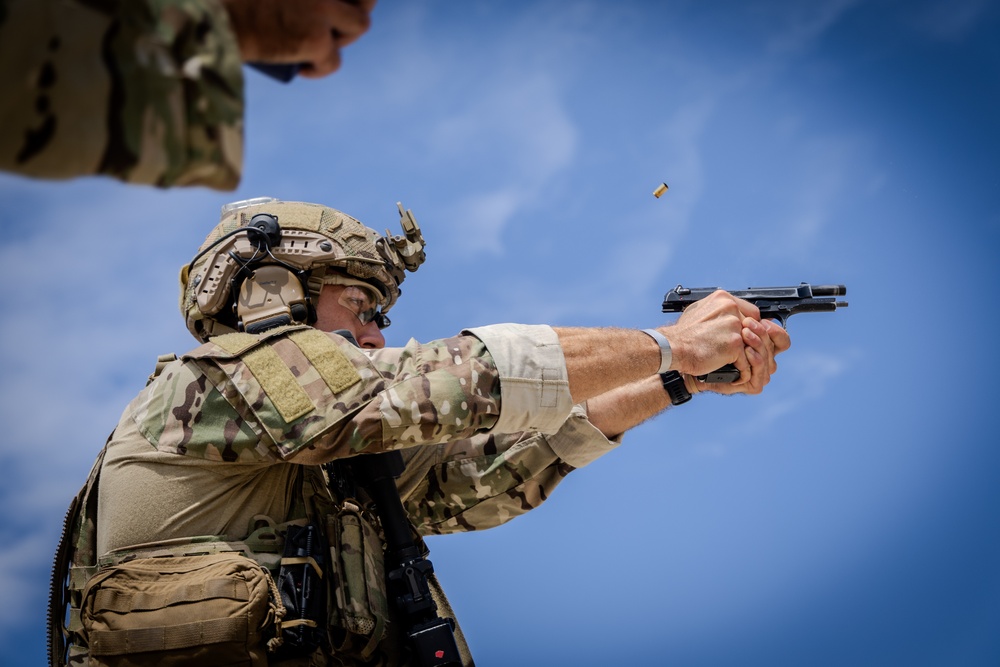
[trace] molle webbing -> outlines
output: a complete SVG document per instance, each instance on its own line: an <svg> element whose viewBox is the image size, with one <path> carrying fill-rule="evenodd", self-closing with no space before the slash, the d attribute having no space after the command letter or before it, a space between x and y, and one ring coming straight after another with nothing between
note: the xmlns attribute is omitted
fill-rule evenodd
<svg viewBox="0 0 1000 667"><path fill-rule="evenodd" d="M166 607L180 603L198 601L209 598L223 597L239 600L249 600L245 587L242 591L233 580L220 578L200 583L174 587L167 592L142 592L128 593L118 590L100 590L95 597L95 605L103 610L125 613L138 609L148 609Z"/></svg>
<svg viewBox="0 0 1000 667"><path fill-rule="evenodd" d="M154 628L108 631L91 631L89 653L93 656L111 656L158 651L169 651L224 642L239 641L246 641L249 633L247 617L214 619L179 625Z"/></svg>
<svg viewBox="0 0 1000 667"><path fill-rule="evenodd" d="M251 558L233 552L190 556L142 558L127 560L103 570L89 581L83 595L82 619L89 650L90 664L116 666L143 664L185 665L195 664L216 665L242 664L254 667L266 666L265 645L285 613L272 578L264 567ZM115 657L111 660L95 660L95 657Z"/></svg>
<svg viewBox="0 0 1000 667"><path fill-rule="evenodd" d="M315 410L315 405L288 366L271 345L260 345L263 339L273 336L273 331L263 336L241 333L231 333L212 338L211 342L232 355L239 356L260 384L261 388L271 401L284 421L289 423ZM333 393L338 393L360 381L360 375L334 341L321 331L305 327L283 328L281 332L292 330L287 338L296 345Z"/></svg>

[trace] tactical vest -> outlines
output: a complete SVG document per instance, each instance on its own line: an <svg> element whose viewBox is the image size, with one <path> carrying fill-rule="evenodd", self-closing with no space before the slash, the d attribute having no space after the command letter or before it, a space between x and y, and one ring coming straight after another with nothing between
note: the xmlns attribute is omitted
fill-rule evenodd
<svg viewBox="0 0 1000 667"><path fill-rule="evenodd" d="M268 665L262 646L281 655L282 637L294 628L316 622L288 616L274 580L281 570L283 557L290 565L318 569L327 592L324 649L340 655L348 665L355 659L380 664L397 662L399 637L385 641L390 630L384 559L384 537L377 517L363 502L349 496L334 501L324 472L319 466L298 466L301 492L295 495L301 507L289 515L307 518L278 525L263 516L254 530L240 541L225 541L222 537L186 539L130 547L102 555L96 553L98 487L106 446L96 460L86 483L71 503L53 565L48 618L50 664L122 664L136 653L148 653L152 664L191 664L219 664L219 660L192 660L191 655L204 655L206 640L223 649L260 645L249 651L253 665ZM285 536L291 527L309 523L321 527L327 563L285 555ZM266 369L267 352L256 354L254 375L264 380L286 409L301 409L301 396L276 386ZM251 355L261 338L244 334L227 334L221 347L233 355ZM343 383L353 368L346 369L316 346L312 351L331 378ZM429 581L438 605L451 612L431 571ZM160 583L173 577L187 582L175 590L162 590ZM160 356L151 383L175 355ZM247 591L232 595L233 581L247 582ZM472 664L462 639L464 662ZM390 653L377 660L376 649ZM421 540L416 538L423 555L427 552ZM249 615L246 604L256 605Z"/></svg>

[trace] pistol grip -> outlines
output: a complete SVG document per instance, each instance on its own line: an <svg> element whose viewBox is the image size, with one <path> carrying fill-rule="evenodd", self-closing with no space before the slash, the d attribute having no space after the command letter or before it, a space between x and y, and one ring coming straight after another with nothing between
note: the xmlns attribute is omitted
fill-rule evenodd
<svg viewBox="0 0 1000 667"><path fill-rule="evenodd" d="M708 383L729 383L736 382L740 377L740 373L734 364L727 364L721 368L707 374L696 377L700 381Z"/></svg>

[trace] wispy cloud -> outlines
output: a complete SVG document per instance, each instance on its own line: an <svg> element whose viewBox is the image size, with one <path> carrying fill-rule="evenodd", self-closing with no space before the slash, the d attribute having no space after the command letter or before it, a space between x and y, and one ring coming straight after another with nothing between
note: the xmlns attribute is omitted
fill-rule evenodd
<svg viewBox="0 0 1000 667"><path fill-rule="evenodd" d="M951 42L956 42L964 38L973 30L977 28L984 14L994 10L996 6L991 0L950 0L946 2L929 2L916 6L909 18L917 29L936 40Z"/></svg>
<svg viewBox="0 0 1000 667"><path fill-rule="evenodd" d="M840 350L836 354L812 351L796 354L794 364L785 362L779 356L781 387L770 388L772 396L750 422L742 425L749 429L764 432L780 418L791 413L806 404L816 402L825 395L830 384L849 371L856 363L860 355L860 351Z"/></svg>
<svg viewBox="0 0 1000 667"><path fill-rule="evenodd" d="M27 627L38 627L42 620L25 614L26 609L34 610L42 607L46 596L45 591L37 585L40 570L48 571L55 545L46 536L37 534L21 535L17 540L5 540L4 546L0 550L0 586L9 600L17 600L19 604L10 604L0 605L0 625L3 629L1 635L13 635Z"/></svg>
<svg viewBox="0 0 1000 667"><path fill-rule="evenodd" d="M176 194L164 208L155 205L164 195L149 190L108 183L44 184L3 178L0 183L7 211L22 227L0 247L0 283L19 286L0 293L0 411L5 427L0 452L11 474L4 477L7 510L22 518L61 513L130 396L138 389L155 360L155 348L165 352L191 346L176 307L176 272L190 252L192 227L202 236L210 227L217 205L206 203L216 197L204 193Z"/></svg>
<svg viewBox="0 0 1000 667"><path fill-rule="evenodd" d="M460 198L437 213L437 218L448 224L452 231L458 238L450 241L460 255L469 254L481 254L499 256L504 254L503 232L507 224L524 204L529 193L512 188L508 189L468 195ZM475 233L459 234L462 229L475 229Z"/></svg>
<svg viewBox="0 0 1000 667"><path fill-rule="evenodd" d="M854 368L861 356L860 350L841 350L834 354L823 352L793 350L787 354L794 355L794 362L778 357L779 372L762 397L754 398L754 407L743 416L723 423L729 424L714 432L713 438L694 442L693 451L696 455L712 458L722 458L727 455L731 446L738 446L749 438L774 434L774 427L781 419L810 406L815 406L828 392L829 386ZM735 397L725 399L731 401L741 400L746 397Z"/></svg>
<svg viewBox="0 0 1000 667"><path fill-rule="evenodd" d="M794 138L794 170L788 172L789 180L782 189L787 195L782 202L777 202L771 221L772 229L767 239L758 240L755 250L763 257L776 258L792 256L805 257L823 237L840 202L851 195L851 188L859 175L857 168L866 149L860 139L847 136L814 136Z"/></svg>
<svg viewBox="0 0 1000 667"><path fill-rule="evenodd" d="M567 112L558 87L549 77L540 75L525 79L515 78L494 82L471 95L467 105L433 124L430 144L433 148L432 162L458 170L460 181L468 184L472 193L451 205L442 220L453 232L453 242L464 252L484 251L490 255L503 252L503 232L507 224L541 196L552 180L572 164L577 142L577 132ZM459 233L468 229L469 220L482 221L475 234Z"/></svg>
<svg viewBox="0 0 1000 667"><path fill-rule="evenodd" d="M767 43L767 51L771 54L784 57L795 55L809 48L853 7L859 4L861 0L829 0L824 2L814 2L797 4L783 3L775 7L777 20L775 24L777 29Z"/></svg>

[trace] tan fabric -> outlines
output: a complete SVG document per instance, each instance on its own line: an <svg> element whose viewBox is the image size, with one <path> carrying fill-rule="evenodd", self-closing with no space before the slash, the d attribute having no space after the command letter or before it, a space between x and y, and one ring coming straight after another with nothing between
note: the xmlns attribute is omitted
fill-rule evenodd
<svg viewBox="0 0 1000 667"><path fill-rule="evenodd" d="M295 465L268 465L265 461L231 462L206 460L157 451L139 432L129 410L120 423L107 451L99 490L98 511L97 554L133 545L194 536L224 536L230 539L238 539L248 535L248 528L256 515L267 515L282 524L290 512L294 487Z"/></svg>
<svg viewBox="0 0 1000 667"><path fill-rule="evenodd" d="M268 572L255 561L235 553L199 556L151 558L128 561L106 569L89 581L83 595L82 618L92 667L130 667L137 663L170 666L245 664L249 667L265 667L267 663L267 641L275 631L275 624L285 611L275 605L275 586Z"/></svg>
<svg viewBox="0 0 1000 667"><path fill-rule="evenodd" d="M501 383L501 413L494 430L501 433L510 433L530 430L542 433L554 433L562 426L572 406L564 357L556 334L549 326L537 325L504 324L473 328L466 331L481 339L494 358Z"/></svg>

